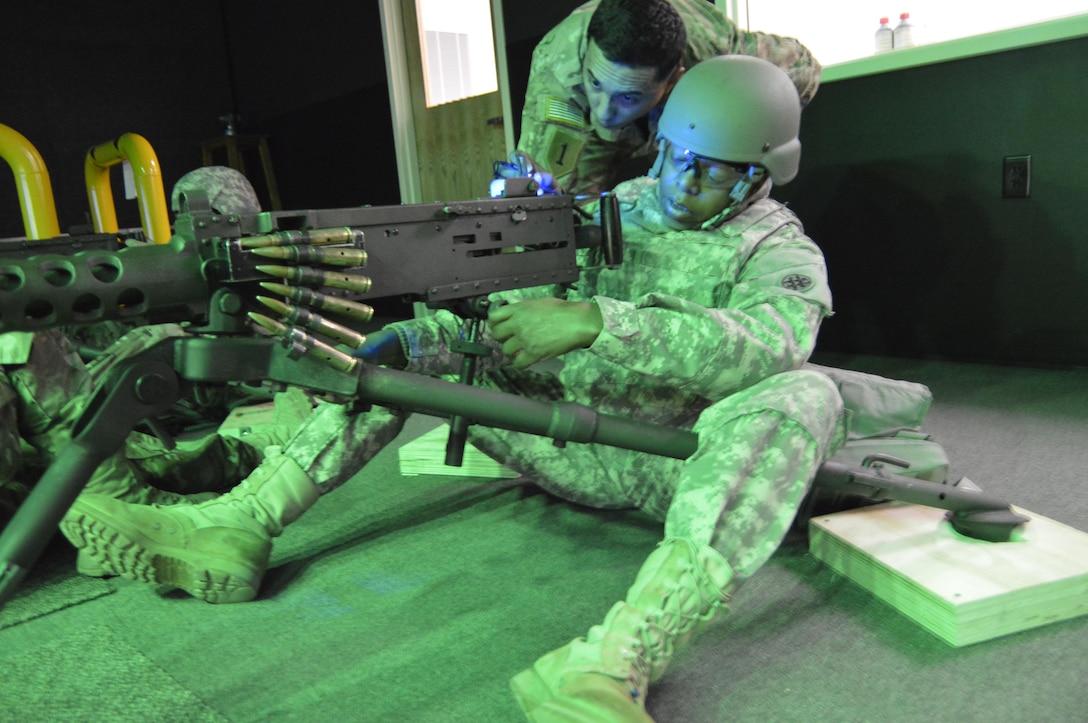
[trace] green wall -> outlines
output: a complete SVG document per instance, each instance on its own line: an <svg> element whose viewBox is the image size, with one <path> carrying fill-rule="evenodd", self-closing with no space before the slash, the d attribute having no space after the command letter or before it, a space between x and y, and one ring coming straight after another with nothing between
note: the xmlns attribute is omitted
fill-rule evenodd
<svg viewBox="0 0 1088 723"><path fill-rule="evenodd" d="M790 203L827 255L837 312L822 328L819 349L829 351L1044 366L1082 366L1088 363L1088 236L1084 210L1088 195L1088 37L824 84L804 115L802 125L803 159L799 178L776 191L776 197ZM1006 155L1032 155L1031 198L1002 199L1002 160Z"/></svg>

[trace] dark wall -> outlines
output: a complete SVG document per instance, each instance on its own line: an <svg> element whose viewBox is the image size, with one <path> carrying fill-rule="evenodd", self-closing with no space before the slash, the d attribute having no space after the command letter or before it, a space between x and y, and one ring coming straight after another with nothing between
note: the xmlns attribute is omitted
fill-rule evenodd
<svg viewBox="0 0 1088 723"><path fill-rule="evenodd" d="M319 0L301 5L290 0L197 0L183 4L144 3L133 0L110 0L102 3L68 5L61 10L44 3L6 3L0 15L5 40L0 45L0 122L24 134L41 155L51 178L61 230L87 223L89 210L82 168L88 148L130 132L145 136L157 155L167 195L179 176L202 164L201 143L222 135L221 115L237 113L242 133L267 134L283 206L290 209L400 203L380 18L378 3ZM532 49L541 36L579 2L568 1L506 9L515 114L519 120ZM13 174L0 166L0 238L25 236ZM141 225L136 201L125 201L119 167L110 173L119 223L125 228ZM270 203L255 154L248 154L247 171L266 207Z"/></svg>
<svg viewBox="0 0 1088 723"><path fill-rule="evenodd" d="M790 202L827 256L837 312L822 328L820 350L1033 365L1083 365L1088 363L1088 237L1082 207L1088 195L1088 87L1083 78L1088 62L1088 37L1074 40L825 84L804 114L802 125L803 156L799 178L776 191L776 197ZM1032 155L1031 198L1002 199L1002 158L1022 154Z"/></svg>
<svg viewBox="0 0 1088 723"><path fill-rule="evenodd" d="M378 3L346 3L341 0L317 0L311 3L202 0L179 4L110 0L102 3L59 6L43 3L6 3L0 13L0 121L23 134L39 150L51 178L61 230L87 222L88 207L82 167L88 148L130 132L144 136L156 152L167 195L179 176L202 164L201 143L223 134L222 115L235 112L242 117L241 132L269 134L273 163L285 209L399 203L399 195ZM15 183L5 163L0 165L0 238L25 236ZM110 172L120 226L140 227L137 202L125 200L119 167ZM255 155L247 158L247 172L267 208L269 200Z"/></svg>
<svg viewBox="0 0 1088 723"><path fill-rule="evenodd" d="M231 101L218 0L195 0L182 4L111 0L103 3L5 3L0 11L0 121L24 135L38 150L50 175L61 229L85 223L89 210L83 174L84 160L90 148L129 132L145 136L157 154L167 194L180 175L201 164L200 142L221 133L217 117L231 110ZM25 236L14 178L6 164L0 163L0 238ZM140 227L136 201L125 201L119 167L110 173L120 226Z"/></svg>
<svg viewBox="0 0 1088 723"><path fill-rule="evenodd" d="M293 0L231 0L224 8L240 115L245 129L270 135L270 143L284 206L292 209L397 204L400 198L379 6L376 2L344 2L340 0L316 0L303 5Z"/></svg>

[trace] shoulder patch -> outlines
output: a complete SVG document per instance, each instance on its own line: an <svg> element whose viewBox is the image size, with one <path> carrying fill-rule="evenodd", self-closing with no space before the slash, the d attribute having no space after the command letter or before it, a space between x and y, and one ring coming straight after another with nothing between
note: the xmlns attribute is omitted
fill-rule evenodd
<svg viewBox="0 0 1088 723"><path fill-rule="evenodd" d="M813 285L813 280L808 276L801 274L790 274L783 279L781 283L783 288L793 291L803 291L809 288Z"/></svg>
<svg viewBox="0 0 1088 723"><path fill-rule="evenodd" d="M584 114L580 108L562 99L555 97L547 97L544 101L544 119L549 122L559 123L583 130L587 128L587 124Z"/></svg>
<svg viewBox="0 0 1088 723"><path fill-rule="evenodd" d="M584 134L559 126L548 126L545 137L545 151L543 165L558 179L562 179L575 169L586 142Z"/></svg>

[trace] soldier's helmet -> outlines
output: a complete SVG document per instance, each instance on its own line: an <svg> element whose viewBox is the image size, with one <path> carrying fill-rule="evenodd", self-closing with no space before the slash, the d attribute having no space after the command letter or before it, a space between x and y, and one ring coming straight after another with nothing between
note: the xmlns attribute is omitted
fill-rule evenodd
<svg viewBox="0 0 1088 723"><path fill-rule="evenodd" d="M659 135L698 156L733 163L747 163L766 168L776 184L785 184L797 175L801 148L799 137L801 105L796 87L785 72L766 60L742 55L722 55L701 61L686 71L671 92L659 122Z"/></svg>
<svg viewBox="0 0 1088 723"><path fill-rule="evenodd" d="M182 201L186 194L199 190L205 194L213 211L223 215L236 215L257 213L261 211L260 202L252 185L243 173L232 168L223 166L209 166L196 169L187 173L178 180L173 189L171 197L171 209L176 214L182 211Z"/></svg>

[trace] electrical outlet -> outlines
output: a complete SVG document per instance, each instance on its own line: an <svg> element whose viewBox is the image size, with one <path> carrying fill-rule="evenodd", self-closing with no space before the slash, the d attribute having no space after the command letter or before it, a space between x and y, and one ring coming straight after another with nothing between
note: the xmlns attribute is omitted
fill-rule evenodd
<svg viewBox="0 0 1088 723"><path fill-rule="evenodd" d="M1030 194L1031 168L1031 155L1022 155L1018 156L1006 156L1003 161L1002 186L1002 198L1028 198Z"/></svg>

